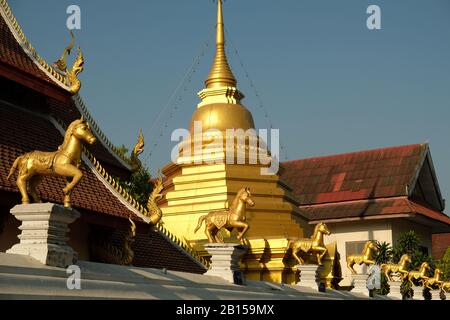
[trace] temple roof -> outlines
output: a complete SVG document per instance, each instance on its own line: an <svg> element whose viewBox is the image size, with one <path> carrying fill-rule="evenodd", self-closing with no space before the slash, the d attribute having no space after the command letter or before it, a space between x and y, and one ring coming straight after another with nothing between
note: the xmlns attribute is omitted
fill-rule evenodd
<svg viewBox="0 0 450 320"><path fill-rule="evenodd" d="M2 44L0 47L0 61L1 61L24 72L32 75L35 77L48 82L54 82L30 59L26 54L22 48L19 44L15 39L7 25L5 20L1 16L0 21L0 43Z"/></svg>
<svg viewBox="0 0 450 320"><path fill-rule="evenodd" d="M28 41L5 1L0 0L0 85L2 89L0 102L0 204L5 205L17 204L20 199L18 190L14 181L5 180L15 158L26 152L34 150L49 151L57 150L62 141L65 128L74 120L82 116L89 122L98 142L83 151L81 168L84 176L72 194L72 205L82 213L82 219L96 218L96 223L117 227L118 222L130 217L142 224L148 223L147 210L125 191L120 186L112 175L122 177L130 173L130 166L124 162L115 151L114 147L98 126L79 95L72 95L66 88L65 79L40 57ZM161 223L149 230L149 237L136 239L136 250L141 254L135 259L141 259L136 263L143 265L195 272L203 272L205 261L197 256L183 241L173 236ZM62 190L66 183L65 178L55 177L45 177L38 188L42 200L59 203L63 202Z"/></svg>
<svg viewBox="0 0 450 320"><path fill-rule="evenodd" d="M129 175L131 167L126 163L122 157L116 150L116 148L102 131L88 110L79 94L73 95L68 89L66 77L59 73L39 55L35 49L27 39L24 33L9 7L6 1L0 1L0 75L42 94L48 97L48 110L44 110L50 112L67 125L73 120L82 116L90 123L94 133L97 137L99 142L95 147L99 153L97 158L101 161L104 161L105 166L119 176L124 177Z"/></svg>
<svg viewBox="0 0 450 320"><path fill-rule="evenodd" d="M424 143L371 150L282 162L281 179L293 189L294 195L299 199L301 212L310 220L332 220L348 218L363 218L373 216L408 214L417 214L450 225L450 218L442 212L445 208L434 169L428 144Z"/></svg>
<svg viewBox="0 0 450 320"><path fill-rule="evenodd" d="M0 191L4 191L1 196L18 200L19 196L17 187L13 179L6 180L11 165L18 156L26 152L34 150L51 151L56 150L63 140L63 135L51 118L0 102ZM108 217L126 218L130 217L138 221L143 221L142 209L137 206L133 207L131 203L126 203L126 198L110 183L115 181L106 173L92 154L84 155L81 167L84 176L72 194L72 206L82 212L84 216L103 216L103 222ZM162 226L158 226L154 231L150 231L148 237L144 237L136 241L136 265L159 267L162 265L168 269L202 272L203 268L200 263L185 250L181 243L166 230ZM54 177L50 176L44 178L37 189L43 201L63 203L63 195L62 190L66 184L64 177ZM157 259L153 259L156 255Z"/></svg>

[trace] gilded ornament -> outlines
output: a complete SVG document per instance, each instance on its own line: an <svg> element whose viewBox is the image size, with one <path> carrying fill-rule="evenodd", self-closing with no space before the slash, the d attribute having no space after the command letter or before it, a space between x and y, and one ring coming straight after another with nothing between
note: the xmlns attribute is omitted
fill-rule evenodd
<svg viewBox="0 0 450 320"><path fill-rule="evenodd" d="M53 63L53 67L54 67L58 70L64 73L67 71L67 55L70 55L70 53L73 47L75 40L74 36L72 31L70 31L71 39L72 39L70 44L65 48L61 56L57 61Z"/></svg>
<svg viewBox="0 0 450 320"><path fill-rule="evenodd" d="M395 280L392 278L392 274L393 275L399 276L402 281L408 276L408 267L411 262L411 257L407 254L405 254L401 256L401 257L398 264L381 264L381 268L390 282Z"/></svg>
<svg viewBox="0 0 450 320"><path fill-rule="evenodd" d="M162 191L164 187L163 186L163 180L161 175L159 172L159 176L157 180L155 181L153 190L152 191L149 196L147 203L147 210L148 210L145 214L149 219L150 217L150 223L151 225L155 225L161 220L162 216L162 212L158 205L157 206L157 201L163 197Z"/></svg>
<svg viewBox="0 0 450 320"><path fill-rule="evenodd" d="M324 243L324 239L323 235L330 235L330 232L326 224L321 222L316 225L314 231L313 235L309 238L301 239L293 241L294 240L289 241L288 247L292 247L292 254L297 261L301 265L305 264L305 259L301 256L315 255L317 259L317 264L321 266L322 264L322 258L327 254L327 249Z"/></svg>
<svg viewBox="0 0 450 320"><path fill-rule="evenodd" d="M64 50L61 56L57 61L53 63L53 67L59 71L66 76L69 86L69 90L74 94L78 93L81 87L81 81L77 78L78 74L82 72L84 63L84 57L82 52L80 46L78 46L78 53L76 58L70 70L67 67L67 55L70 55L72 49L74 44L75 39L71 30L70 32L71 38L71 42Z"/></svg>
<svg viewBox="0 0 450 320"><path fill-rule="evenodd" d="M442 283L441 286L441 290L445 291L446 292L450 292L450 281L446 281Z"/></svg>
<svg viewBox="0 0 450 320"><path fill-rule="evenodd" d="M435 286L436 287L440 289L444 282L441 279L441 277L443 273L439 268L436 268L433 276L425 280L423 284L426 287L432 290Z"/></svg>
<svg viewBox="0 0 450 320"><path fill-rule="evenodd" d="M245 244L244 234L249 230L249 225L246 221L246 206L254 207L255 203L251 197L250 189L246 187L239 190L229 209L214 211L209 212L207 215L204 215L199 218L197 227L195 228L194 233L198 231L204 220L205 222L205 233L210 243L223 243L223 240L218 236L218 232L222 229L226 229L230 232L235 228L240 231L236 238Z"/></svg>
<svg viewBox="0 0 450 320"><path fill-rule="evenodd" d="M350 255L347 259L347 267L351 270L352 274L356 274L356 272L353 268L355 264L361 265L364 264L368 266L371 265L375 264L374 257L374 253L375 253L377 249L376 244L372 241L367 241L361 254L359 255Z"/></svg>
<svg viewBox="0 0 450 320"><path fill-rule="evenodd" d="M429 278L427 275L430 268L429 264L427 262L423 262L420 267L419 270L410 271L408 274L408 280L413 286L414 284L414 280L416 280L423 285L424 285L426 280Z"/></svg>
<svg viewBox="0 0 450 320"><path fill-rule="evenodd" d="M139 131L138 140L133 149L131 155L130 160L133 172L139 171L142 167L142 164L138 157L144 150L145 143L144 138L142 133L142 129L139 129Z"/></svg>
<svg viewBox="0 0 450 320"><path fill-rule="evenodd" d="M81 160L82 146L83 141L93 145L96 140L90 129L89 124L82 118L72 122L67 129L64 137L63 144L59 146L57 151L51 152L35 151L29 152L18 157L14 162L9 172L8 179L13 175L18 167L18 176L16 182L22 196L22 203L26 204L30 203L29 193L35 202L41 202L38 194L36 188L41 181L43 176L49 175L54 176L62 176L72 178L63 190L64 194L64 207L71 207L71 193L82 178L83 174L79 168Z"/></svg>
<svg viewBox="0 0 450 320"><path fill-rule="evenodd" d="M81 82L78 78L78 74L82 72L84 68L84 57L82 52L80 46L78 46L78 54L73 64L71 69L66 71L67 78L69 82L69 87L71 92L74 94L78 93L81 87Z"/></svg>

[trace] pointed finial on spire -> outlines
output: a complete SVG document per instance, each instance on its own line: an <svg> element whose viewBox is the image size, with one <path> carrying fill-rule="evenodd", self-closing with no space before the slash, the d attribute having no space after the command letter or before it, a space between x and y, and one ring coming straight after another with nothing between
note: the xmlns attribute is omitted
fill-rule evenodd
<svg viewBox="0 0 450 320"><path fill-rule="evenodd" d="M216 41L216 51L214 61L209 74L205 82L206 88L223 87L235 87L237 83L228 63L225 52L225 45L224 28L222 8L222 0L217 0L218 2L217 24Z"/></svg>

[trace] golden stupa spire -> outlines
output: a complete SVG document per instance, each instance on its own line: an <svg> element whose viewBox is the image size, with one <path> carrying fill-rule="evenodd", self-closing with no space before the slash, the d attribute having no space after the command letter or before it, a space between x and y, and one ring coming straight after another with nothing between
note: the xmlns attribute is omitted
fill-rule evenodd
<svg viewBox="0 0 450 320"><path fill-rule="evenodd" d="M224 25L223 21L222 4L222 0L217 0L218 2L217 24L216 41L216 51L214 61L208 76L206 80L205 79L206 88L229 87L236 87L237 82L231 70L226 57L225 48Z"/></svg>

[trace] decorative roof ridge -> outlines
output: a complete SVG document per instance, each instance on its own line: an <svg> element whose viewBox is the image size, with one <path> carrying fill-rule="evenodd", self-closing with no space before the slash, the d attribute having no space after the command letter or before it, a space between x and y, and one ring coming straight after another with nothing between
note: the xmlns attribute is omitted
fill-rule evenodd
<svg viewBox="0 0 450 320"><path fill-rule="evenodd" d="M40 56L25 35L20 25L11 10L6 0L0 0L0 14L4 19L10 30L17 42L32 61L36 64L39 69L43 72L56 84L62 88L70 92L70 89L68 85L68 81L66 77L58 72Z"/></svg>
<svg viewBox="0 0 450 320"><path fill-rule="evenodd" d="M133 196L128 193L106 170L95 157L87 148L83 147L83 161L87 164L97 177L101 178L101 180L116 198L120 201L132 212L147 223L149 222L147 209L136 201ZM208 268L209 264L207 260L197 254L188 244L177 237L168 230L167 230L160 222L153 227L157 231L189 257L203 267ZM67 125L50 116L49 115L49 118L53 125L63 134L66 126ZM116 192L112 192L111 188L115 191Z"/></svg>
<svg viewBox="0 0 450 320"><path fill-rule="evenodd" d="M72 96L72 100L78 110L84 117L89 123L95 132L109 152L124 166L129 170L131 170L131 166L126 162L126 158L120 153L118 151L117 147L113 144L102 130L93 117L87 107L80 95L78 93Z"/></svg>

